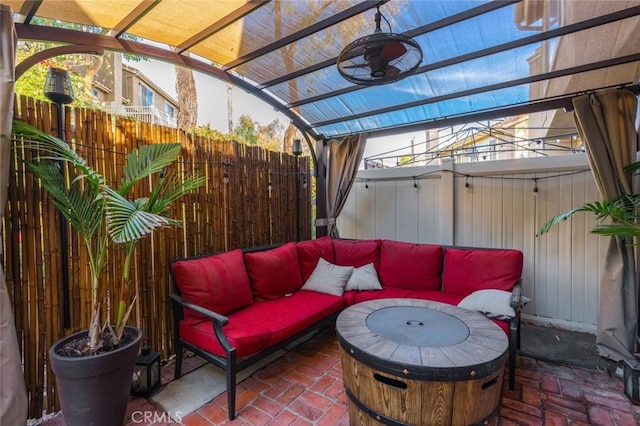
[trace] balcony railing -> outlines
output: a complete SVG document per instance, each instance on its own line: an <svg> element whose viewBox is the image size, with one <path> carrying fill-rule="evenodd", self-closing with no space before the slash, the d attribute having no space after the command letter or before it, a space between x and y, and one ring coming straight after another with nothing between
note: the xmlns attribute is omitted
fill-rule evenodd
<svg viewBox="0 0 640 426"><path fill-rule="evenodd" d="M177 127L177 122L176 118L170 116L164 112L152 106L104 106L103 109L106 112L111 114L130 117L140 121L172 127Z"/></svg>

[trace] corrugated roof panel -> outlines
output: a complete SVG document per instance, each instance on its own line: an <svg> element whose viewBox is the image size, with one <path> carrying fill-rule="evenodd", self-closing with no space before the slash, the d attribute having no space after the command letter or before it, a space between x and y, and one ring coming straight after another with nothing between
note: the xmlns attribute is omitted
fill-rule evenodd
<svg viewBox="0 0 640 426"><path fill-rule="evenodd" d="M435 120L441 117L450 117L469 113L475 111L491 109L521 103L528 100L528 85L519 86L455 99L444 102L439 102L398 111L386 113L319 127L315 130L326 136L335 136L352 133L364 132Z"/></svg>
<svg viewBox="0 0 640 426"><path fill-rule="evenodd" d="M356 0L346 0L335 2L318 2L314 0L303 0L299 1L272 1L261 7L246 17L235 23L230 25L192 48L193 53L206 57L215 57L218 63L225 65L236 59L293 34L307 27L332 16L360 2ZM254 81L261 82L260 70L262 66L253 60L249 66L236 67L233 71L239 73ZM278 65L292 56L290 52L293 48L289 47L273 57L265 62L269 66ZM238 39L239 34L241 43L239 48L228 44L228 40ZM300 42L308 46L309 42ZM318 36L311 35L312 40Z"/></svg>
<svg viewBox="0 0 640 426"><path fill-rule="evenodd" d="M333 137L353 133L372 131L400 126L436 121L442 118L461 116L494 109L527 104L548 98L583 92L592 89L594 85L611 78L628 83L634 83L634 79L640 74L640 62L634 67L623 65L586 72L576 75L554 78L544 82L544 87L550 87L557 88L551 92L540 90L542 83L524 84L428 104L415 107L336 123L317 127L317 131L327 137ZM337 102L331 103L334 107Z"/></svg>
<svg viewBox="0 0 640 426"><path fill-rule="evenodd" d="M79 0L57 1L46 0L41 3L36 14L40 17L50 18L68 22L100 27L109 29L112 28L120 22L123 16L127 16L130 12L134 10L138 4L128 0L115 0L111 1L93 0Z"/></svg>
<svg viewBox="0 0 640 426"><path fill-rule="evenodd" d="M177 46L199 33L245 4L248 0L219 0L208 2L200 0L171 0L159 2L147 12L143 19L138 20L126 32L151 40L171 46ZM241 37L234 39L230 37L227 42L227 49L237 51L241 41ZM109 4L110 0L102 3ZM129 4L137 2L128 1Z"/></svg>
<svg viewBox="0 0 640 426"><path fill-rule="evenodd" d="M375 10L373 9L348 20L317 32L275 51L259 57L249 62L233 69L255 82L263 83L302 69L322 61L337 57L345 46L356 39L372 34L375 29ZM436 3L411 1L409 2L390 2L381 7L381 12L388 20L391 25L391 31L398 33L436 21L452 14L467 10L487 1L463 1L447 2L446 7L436 7ZM305 14L311 21L313 16L315 8L305 8L303 2L294 10L295 14ZM390 32L389 26L384 21L381 26L382 32ZM411 19L404 19L410 15ZM274 30L265 30L267 33Z"/></svg>

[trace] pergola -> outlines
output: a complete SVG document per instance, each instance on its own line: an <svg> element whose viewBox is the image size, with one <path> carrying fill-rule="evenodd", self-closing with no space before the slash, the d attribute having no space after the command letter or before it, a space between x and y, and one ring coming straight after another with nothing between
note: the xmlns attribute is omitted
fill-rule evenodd
<svg viewBox="0 0 640 426"><path fill-rule="evenodd" d="M63 0L0 0L13 9L17 38L61 43L58 47L40 53L15 66L16 77L42 59L62 54L113 51L128 52L185 66L241 87L283 112L303 133L317 162L320 201L326 178L326 152L329 141L344 138L356 142L365 134L377 136L542 111L574 108L572 100L577 96L605 89L626 87L637 94L640 71L640 0L429 0L332 1L318 0L284 0L262 1L230 0ZM388 22L383 22L383 30L412 37L425 54L415 73L405 78L386 85L354 85L341 76L335 64L341 51L349 42L374 32L374 15L378 7ZM329 226L336 208L318 205L319 215ZM74 24L75 29L46 25L42 18ZM356 148L352 158L359 160ZM351 175L358 169L351 164Z"/></svg>

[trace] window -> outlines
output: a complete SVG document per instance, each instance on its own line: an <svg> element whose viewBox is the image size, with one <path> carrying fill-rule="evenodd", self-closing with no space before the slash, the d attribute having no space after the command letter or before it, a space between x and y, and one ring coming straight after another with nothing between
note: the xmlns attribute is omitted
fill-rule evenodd
<svg viewBox="0 0 640 426"><path fill-rule="evenodd" d="M147 87L141 84L140 86L141 88L141 102L142 106L153 106L153 91Z"/></svg>
<svg viewBox="0 0 640 426"><path fill-rule="evenodd" d="M164 107L164 111L167 116L171 118L174 118L175 114L175 108L170 103L165 101Z"/></svg>

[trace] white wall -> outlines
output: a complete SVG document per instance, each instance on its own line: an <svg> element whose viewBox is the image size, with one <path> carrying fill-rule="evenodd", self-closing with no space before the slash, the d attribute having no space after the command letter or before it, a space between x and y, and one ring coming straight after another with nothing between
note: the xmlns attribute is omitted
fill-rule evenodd
<svg viewBox="0 0 640 426"><path fill-rule="evenodd" d="M442 166L367 170L361 170L338 221L341 238L383 238L413 242L482 247L522 249L524 255L523 294L534 300L524 309L526 320L594 333L597 319L599 279L608 239L589 232L597 223L593 215L578 213L543 236L536 237L536 233L549 218L556 214L600 198L584 154L475 163L456 164L446 160ZM538 193L534 194L535 179L537 179ZM471 187L469 191L464 188L467 180ZM419 189L414 190L414 180Z"/></svg>

